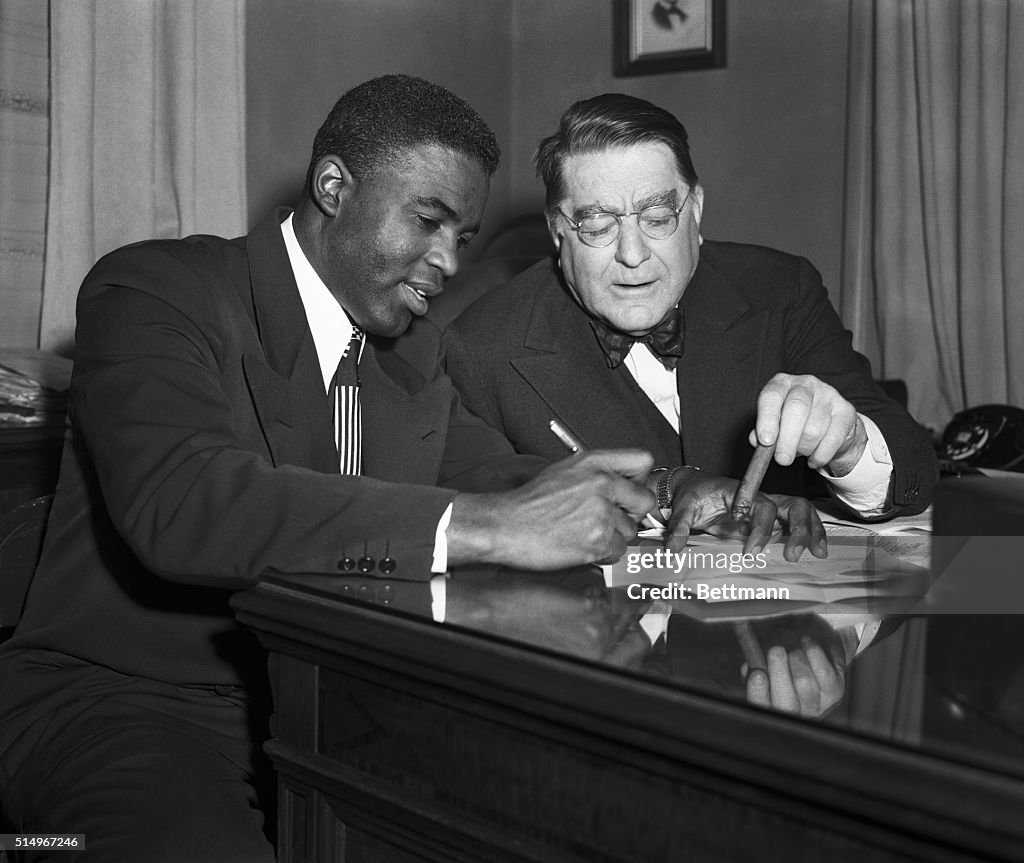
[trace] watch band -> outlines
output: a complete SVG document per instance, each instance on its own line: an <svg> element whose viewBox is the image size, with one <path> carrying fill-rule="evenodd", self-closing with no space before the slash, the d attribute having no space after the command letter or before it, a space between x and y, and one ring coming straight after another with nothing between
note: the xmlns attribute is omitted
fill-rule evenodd
<svg viewBox="0 0 1024 863"><path fill-rule="evenodd" d="M663 510L671 510L673 498L673 490L672 481L677 472L683 470L699 471L701 468L690 465L680 465L670 468L657 468L654 472L661 472L656 485L656 497L658 507Z"/></svg>

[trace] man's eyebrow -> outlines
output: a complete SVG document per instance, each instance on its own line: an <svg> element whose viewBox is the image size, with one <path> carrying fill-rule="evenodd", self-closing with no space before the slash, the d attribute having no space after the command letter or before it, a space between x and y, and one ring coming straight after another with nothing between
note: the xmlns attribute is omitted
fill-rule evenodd
<svg viewBox="0 0 1024 863"><path fill-rule="evenodd" d="M669 206L674 207L678 206L678 192L674 189L670 189L650 195L636 202L635 208L637 211L654 206Z"/></svg>
<svg viewBox="0 0 1024 863"><path fill-rule="evenodd" d="M638 211L653 206L678 206L678 192L674 189L668 189L647 196L637 201L634 209ZM573 220L577 222L588 216L600 213L607 213L614 212L622 215L619 210L600 204L594 203L580 206L574 209L572 214Z"/></svg>
<svg viewBox="0 0 1024 863"><path fill-rule="evenodd" d="M610 208L595 203L581 206L574 209L572 215L573 221L578 222L587 217L592 215L611 212Z"/></svg>
<svg viewBox="0 0 1024 863"><path fill-rule="evenodd" d="M413 200L415 204L429 209L442 211L450 218L455 219L457 214L452 208L439 198L433 197L414 196Z"/></svg>

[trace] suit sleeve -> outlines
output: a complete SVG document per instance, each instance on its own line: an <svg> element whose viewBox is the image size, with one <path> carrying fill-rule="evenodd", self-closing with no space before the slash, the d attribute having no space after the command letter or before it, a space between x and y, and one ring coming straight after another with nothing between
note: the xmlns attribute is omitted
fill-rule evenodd
<svg viewBox="0 0 1024 863"><path fill-rule="evenodd" d="M480 418L489 426L500 431L504 429L503 413L501 407L501 395L498 391L497 382L492 378L490 365L476 360L472 352L466 345L459 332L459 322L457 318L444 332L442 346L442 365L453 380L468 410Z"/></svg>
<svg viewBox="0 0 1024 863"><path fill-rule="evenodd" d="M445 452L439 479L441 485L463 491L492 492L515 488L532 478L550 462L541 457L517 453L504 435L465 407L458 392L453 386L453 398Z"/></svg>
<svg viewBox="0 0 1024 863"><path fill-rule="evenodd" d="M891 508L875 520L922 512L931 502L934 485L938 477L937 459L926 432L907 411L887 396L874 381L868 359L853 350L851 333L846 330L830 302L817 270L802 257L798 264L797 299L787 309L786 332L786 372L814 375L837 389L857 410L874 421L882 433L893 461L893 471L890 483Z"/></svg>
<svg viewBox="0 0 1024 863"><path fill-rule="evenodd" d="M70 406L73 421L88 449L107 511L116 530L145 568L171 581L235 588L253 584L264 571L337 573L342 554L358 559L364 552L378 559L387 553L400 564L393 577L429 579L436 524L454 496L453 491L418 485L398 485L364 477L347 477L271 462L251 418L239 419L252 406L240 397L245 387L240 358L222 344L237 323L221 319L241 310L211 296L226 289L221 280L168 254L137 247L106 257L88 276L79 297L76 363Z"/></svg>
<svg viewBox="0 0 1024 863"><path fill-rule="evenodd" d="M542 457L517 453L498 423L489 417L482 418L466 403L470 393L463 396L446 375L445 350L441 332L429 317L414 319L411 329L394 343L392 350L413 367L419 369L428 368L446 381L451 398L445 446L437 483L445 487L467 492L491 492L512 489L529 480L551 462Z"/></svg>

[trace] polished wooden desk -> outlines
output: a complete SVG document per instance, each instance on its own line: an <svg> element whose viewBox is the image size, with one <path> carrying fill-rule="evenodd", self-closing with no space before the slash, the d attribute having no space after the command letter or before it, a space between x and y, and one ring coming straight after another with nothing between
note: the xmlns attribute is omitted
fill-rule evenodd
<svg viewBox="0 0 1024 863"><path fill-rule="evenodd" d="M1019 752L983 758L957 757L956 742L929 741L920 724L908 740L865 721L809 721L749 706L713 681L685 681L634 669L629 671L507 639L344 598L337 578L272 576L234 600L240 620L255 630L270 652L276 711L268 750L279 773L281 861L548 861L558 863L607 861L746 860L775 861L1024 860L1024 759Z"/></svg>

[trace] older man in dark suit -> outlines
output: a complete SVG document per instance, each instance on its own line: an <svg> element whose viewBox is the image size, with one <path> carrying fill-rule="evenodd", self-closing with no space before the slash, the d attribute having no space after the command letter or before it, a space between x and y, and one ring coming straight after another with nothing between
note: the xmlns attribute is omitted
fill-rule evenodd
<svg viewBox="0 0 1024 863"><path fill-rule="evenodd" d="M454 565L478 562L538 568L589 562L620 553L654 498L644 486L651 456L638 451L605 452L545 468L546 460L516 455L501 436L465 412L446 378L408 365L397 351L377 351L377 338L399 336L457 269L457 251L477 229L498 155L493 135L473 109L442 88L405 76L387 76L357 87L341 98L316 136L303 199L294 213L280 210L243 238L198 237L138 244L107 255L87 276L79 297L76 357L62 470L42 557L17 634L0 652L0 788L4 813L24 832L86 834L82 861L271 861L274 849L264 834L262 807L271 789L260 753L269 715L264 652L233 619L228 597L269 570L342 574L388 588L393 605L430 601L435 575Z"/></svg>
<svg viewBox="0 0 1024 863"><path fill-rule="evenodd" d="M923 511L930 501L938 464L926 435L908 413L882 393L829 302L818 273L806 260L762 247L702 240L700 229L704 193L692 164L686 130L672 114L644 100L617 93L574 103L562 117L558 130L539 144L536 165L546 187L546 217L558 258L543 260L467 308L445 332L447 370L469 408L510 439L518 452L556 458L563 448L547 429L554 417L570 428L586 447L642 447L654 453L657 500L676 543L692 529L732 530L727 517L736 482L722 484L720 476L739 478L750 461L752 444L774 445L774 459L761 488L779 495L805 495L811 467L851 515L870 521ZM843 659L828 659L819 646L769 650L769 675L752 674L747 682L750 701L792 708L787 691L823 692L830 705L841 691ZM825 541L792 516L802 499L775 497L779 505L777 528L787 527L795 557L807 546L820 557Z"/></svg>
<svg viewBox="0 0 1024 863"><path fill-rule="evenodd" d="M874 384L866 358L855 353L814 268L806 260L762 247L702 240L699 232L704 195L691 161L686 130L668 111L631 96L609 94L574 104L563 117L558 131L541 142L536 161L547 190L547 219L558 257L540 262L463 312L446 333L447 370L469 407L508 437L519 452L556 457L560 446L546 428L553 416L570 426L588 447L637 446L649 449L673 478L662 504L684 497L705 480L688 465L713 474L741 477L755 441L775 445L774 463L762 486L770 492L803 493L806 465L817 470L850 512L869 521L924 510L937 474L935 456L921 427Z"/></svg>

